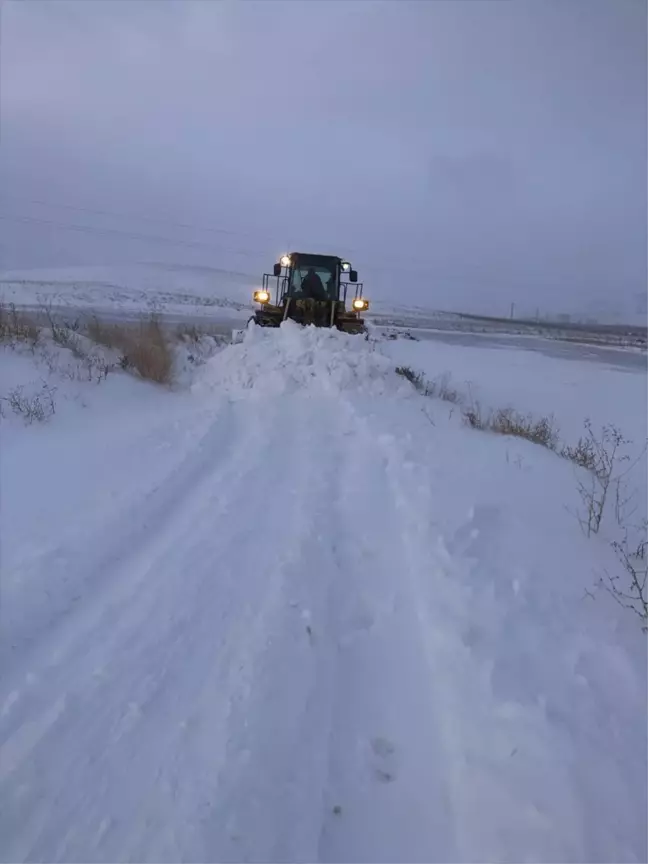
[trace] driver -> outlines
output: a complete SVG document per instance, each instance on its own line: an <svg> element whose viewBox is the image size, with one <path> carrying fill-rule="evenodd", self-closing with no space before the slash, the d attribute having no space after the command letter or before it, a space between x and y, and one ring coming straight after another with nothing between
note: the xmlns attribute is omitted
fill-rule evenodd
<svg viewBox="0 0 648 864"><path fill-rule="evenodd" d="M315 272L314 268L309 268L307 274L302 281L301 288L305 298L311 298L317 301L325 301L327 297L323 284L319 275Z"/></svg>

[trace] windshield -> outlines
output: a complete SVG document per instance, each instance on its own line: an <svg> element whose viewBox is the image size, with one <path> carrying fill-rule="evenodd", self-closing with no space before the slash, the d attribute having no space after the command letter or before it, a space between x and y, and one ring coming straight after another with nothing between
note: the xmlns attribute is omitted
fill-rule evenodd
<svg viewBox="0 0 648 864"><path fill-rule="evenodd" d="M306 264L296 266L292 272L290 291L292 297L312 297L316 299L327 299L332 300L337 299L337 291L335 269L335 264L329 267L320 264L316 265Z"/></svg>

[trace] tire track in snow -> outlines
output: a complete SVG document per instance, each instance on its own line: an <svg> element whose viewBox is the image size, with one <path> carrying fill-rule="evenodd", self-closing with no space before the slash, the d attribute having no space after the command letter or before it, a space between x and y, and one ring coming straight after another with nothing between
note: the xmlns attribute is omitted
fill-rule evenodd
<svg viewBox="0 0 648 864"><path fill-rule="evenodd" d="M254 860L285 861L316 860L317 844L322 822L323 790L326 781L332 663L330 631L327 618L331 581L342 578L331 544L331 518L345 465L338 436L336 399L329 397L290 396L283 405L296 420L288 443L290 472L276 492L278 507L288 494L297 507L286 521L286 533L276 541L288 543L292 551L281 571L281 582L267 630L268 640L264 651L256 656L249 698L236 705L231 719L232 735L219 781L218 794L204 855L212 860Z"/></svg>
<svg viewBox="0 0 648 864"><path fill-rule="evenodd" d="M214 774L224 751L226 722L234 689L245 699L246 659L262 648L264 608L272 604L277 579L268 581L254 559L267 549L275 549L283 514L272 509L271 495L283 471L283 459L267 459L270 452L282 453L286 429L269 405L260 416L243 404L231 409L244 414L244 426L257 431L240 439L236 459L207 477L193 497L185 495L163 525L167 538L145 540L136 569L127 566L117 583L117 600L107 590L93 617L82 616L70 630L61 624L56 636L64 645L53 668L50 655L53 645L45 640L39 666L30 674L39 676L27 699L15 701L0 727L5 755L12 752L24 721L48 713L50 704L64 698L65 709L23 755L23 761L2 785L3 800L8 797L9 785L20 792L3 810L0 827L5 854L13 860L43 856L51 860L93 857L100 852L114 860L131 855L140 844L143 858L190 857L203 828L190 824L213 790ZM219 562L233 560L235 555L245 559L243 573L228 566L219 574ZM60 839L60 824L75 826L67 837ZM275 554L275 571L280 572L284 556ZM175 495L162 489L162 499L168 503ZM214 519L222 518L221 531L214 531ZM185 754L192 759L191 771L184 764ZM176 825L184 836L177 843ZM213 454L207 449L202 464ZM254 438L259 446L249 449Z"/></svg>
<svg viewBox="0 0 648 864"><path fill-rule="evenodd" d="M19 794L0 818L0 830L11 859L110 860L429 860L432 853L453 859L452 821L445 796L445 768L438 749L434 715L412 597L402 571L406 552L381 449L335 398L300 394L284 399L280 415L272 400L252 399L229 406L243 435L224 467L207 474L192 491L188 480L173 509L173 485L156 493L167 516L164 542L143 532L138 567L126 566L119 577L108 569L105 585L117 584L118 598L105 587L90 626L86 615L56 631L62 642L56 664L43 655L39 675L47 668L48 684L10 713L14 730L27 717L43 717L0 791L5 796L10 782ZM213 451L192 457L192 478L198 477Z"/></svg>
<svg viewBox="0 0 648 864"><path fill-rule="evenodd" d="M456 860L453 814L447 788L447 767L440 743L430 670L421 647L421 635L416 603L406 572L408 564L402 523L386 473L387 467L383 452L350 403L341 405L346 424L353 436L345 467L345 483L335 511L338 531L335 551L344 577L334 584L331 601L334 666L328 775L324 803L323 823L316 858L322 861Z"/></svg>
<svg viewBox="0 0 648 864"><path fill-rule="evenodd" d="M240 458L249 458L253 442L258 442L259 434L252 424L239 428L229 411L216 412L193 449L151 488L136 492L133 500L121 516L101 526L89 537L81 535L74 536L48 560L46 584L41 584L28 571L23 577L32 596L28 608L21 604L18 617L13 615L11 600L5 596L4 618L1 642L7 654L19 647L21 653L29 649L29 642L54 633L60 621L64 630L69 630L68 614L74 613L78 620L88 615L87 603L95 607L103 607L105 591L114 592L116 574L129 570L137 554L151 548L167 522L181 514L183 501L195 496L198 485L212 482L214 473L221 471L227 476L238 469ZM208 463L209 451L213 447L214 467ZM138 446L148 446L145 438ZM11 572L6 574L7 580L14 576Z"/></svg>

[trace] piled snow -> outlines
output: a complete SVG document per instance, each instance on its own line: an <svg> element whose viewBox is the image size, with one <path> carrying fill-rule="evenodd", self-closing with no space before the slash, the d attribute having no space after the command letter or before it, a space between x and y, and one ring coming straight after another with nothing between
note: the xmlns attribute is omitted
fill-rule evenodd
<svg viewBox="0 0 648 864"><path fill-rule="evenodd" d="M646 642L634 618L603 593L589 596L598 573L617 564L604 537L585 538L571 513L580 506L572 465L535 445L466 429L452 405L420 397L396 372L385 348L356 336L296 327L290 322L279 330L253 330L201 366L191 392L170 392L118 374L92 389L87 408L71 408L39 426L3 425L3 458L0 464L3 523L3 654L7 660L0 687L0 856L1 860L646 861Z"/></svg>
<svg viewBox="0 0 648 864"><path fill-rule="evenodd" d="M183 334L173 345L174 352L173 381L175 386L180 388L191 387L200 373L201 367L212 357L224 348L229 342L229 336L213 336L199 332L193 335Z"/></svg>
<svg viewBox="0 0 648 864"><path fill-rule="evenodd" d="M194 389L201 391L208 389L233 393L252 389L271 396L302 389L309 389L313 392L328 391L361 390L376 396L394 394L411 394L411 388L395 373L393 361L383 353L375 342L368 343L362 336L342 333L334 329L309 327L305 328L288 319L279 329L250 326L244 332L243 341L214 356L198 375Z"/></svg>

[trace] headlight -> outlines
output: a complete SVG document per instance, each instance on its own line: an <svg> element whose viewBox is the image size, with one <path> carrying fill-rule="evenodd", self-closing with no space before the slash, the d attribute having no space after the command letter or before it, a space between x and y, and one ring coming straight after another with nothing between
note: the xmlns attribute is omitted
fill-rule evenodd
<svg viewBox="0 0 648 864"><path fill-rule="evenodd" d="M343 271L348 273L351 269L351 264L348 262L342 262L341 266Z"/></svg>
<svg viewBox="0 0 648 864"><path fill-rule="evenodd" d="M258 290L254 292L254 301L263 304L267 303L270 299L270 295L268 291L264 290Z"/></svg>
<svg viewBox="0 0 648 864"><path fill-rule="evenodd" d="M286 267L290 266L291 262L291 258L287 255L285 255L280 258L280 263L282 267Z"/></svg>
<svg viewBox="0 0 648 864"><path fill-rule="evenodd" d="M353 301L352 306L355 311L360 311L365 310L369 308L369 301L363 298L355 298Z"/></svg>

